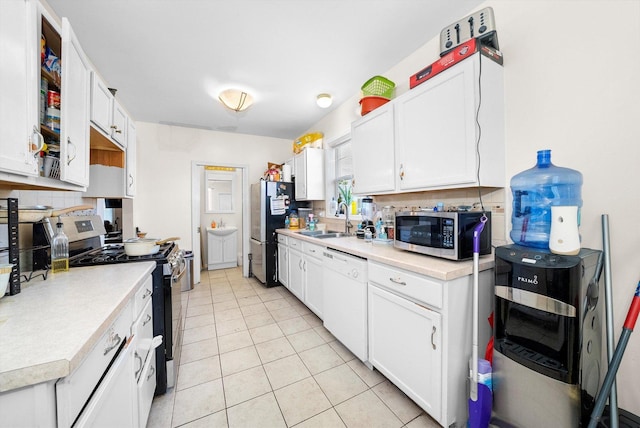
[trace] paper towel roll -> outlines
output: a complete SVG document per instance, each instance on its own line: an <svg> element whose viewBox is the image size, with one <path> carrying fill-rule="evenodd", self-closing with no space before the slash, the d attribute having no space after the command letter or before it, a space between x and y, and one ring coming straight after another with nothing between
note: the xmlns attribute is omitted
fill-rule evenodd
<svg viewBox="0 0 640 428"><path fill-rule="evenodd" d="M283 181L287 182L291 182L292 180L292 175L291 166L286 164L284 165L283 166L282 174L283 176Z"/></svg>

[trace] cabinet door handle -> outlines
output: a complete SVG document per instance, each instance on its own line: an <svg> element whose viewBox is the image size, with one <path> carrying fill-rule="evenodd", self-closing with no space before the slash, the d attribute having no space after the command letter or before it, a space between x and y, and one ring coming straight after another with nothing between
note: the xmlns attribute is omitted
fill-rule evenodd
<svg viewBox="0 0 640 428"><path fill-rule="evenodd" d="M142 297L143 300L150 296L152 293L153 292L149 289L146 289L146 290L143 296Z"/></svg>
<svg viewBox="0 0 640 428"><path fill-rule="evenodd" d="M135 351L134 356L139 363L139 368L135 370L134 376L137 380L138 375L141 371L143 367L143 363L142 358L138 353L139 352Z"/></svg>
<svg viewBox="0 0 640 428"><path fill-rule="evenodd" d="M300 259L299 262L299 269L302 270L303 270L302 263L302 259Z"/></svg>
<svg viewBox="0 0 640 428"><path fill-rule="evenodd" d="M400 180L403 180L405 174L404 171L403 164L401 164L400 167L400 172L399 174Z"/></svg>
<svg viewBox="0 0 640 428"><path fill-rule="evenodd" d="M150 371L146 379L148 382L151 378L155 373L155 368L156 367L152 366L150 367Z"/></svg>
<svg viewBox="0 0 640 428"><path fill-rule="evenodd" d="M148 313L146 318L143 322L143 326L147 326L145 325L152 320L151 314L150 316Z"/></svg>
<svg viewBox="0 0 640 428"><path fill-rule="evenodd" d="M67 152L67 165L71 165L69 164L75 159L77 154L77 150L75 146L72 142L68 136L67 141L67 149L68 153L70 151L69 148L72 147L73 147L73 155L71 158Z"/></svg>
<svg viewBox="0 0 640 428"><path fill-rule="evenodd" d="M431 341L433 349L436 350L436 345L434 341L434 337L436 333L436 328L434 325L432 328Z"/></svg>
<svg viewBox="0 0 640 428"><path fill-rule="evenodd" d="M393 283L397 284L398 285L405 286L407 285L406 282L402 281L400 278L396 278L390 277L389 280Z"/></svg>
<svg viewBox="0 0 640 428"><path fill-rule="evenodd" d="M133 184L134 179L132 175L130 173L129 175L129 181L130 179L129 185L130 187L134 185Z"/></svg>
<svg viewBox="0 0 640 428"><path fill-rule="evenodd" d="M105 349L103 355L106 355L105 356L114 349L120 344L121 340L120 336L112 331L110 333L109 339L109 343Z"/></svg>
<svg viewBox="0 0 640 428"><path fill-rule="evenodd" d="M29 146L29 150L36 158L44 147L45 143L44 138L35 125L33 128L33 135L35 138L34 140L30 139L28 140Z"/></svg>

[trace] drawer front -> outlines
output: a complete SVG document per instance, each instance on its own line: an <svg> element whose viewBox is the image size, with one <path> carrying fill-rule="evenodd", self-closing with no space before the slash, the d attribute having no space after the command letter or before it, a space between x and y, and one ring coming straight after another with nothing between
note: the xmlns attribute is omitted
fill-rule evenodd
<svg viewBox="0 0 640 428"><path fill-rule="evenodd" d="M137 318L144 307L145 309L146 304L152 300L151 295L152 297L153 290L152 277L149 275L142 286L138 290L135 295L134 300L134 318Z"/></svg>
<svg viewBox="0 0 640 428"><path fill-rule="evenodd" d="M289 248L292 248L302 251L303 242L302 241L297 239L289 238L288 240L288 244Z"/></svg>
<svg viewBox="0 0 640 428"><path fill-rule="evenodd" d="M278 243L282 244L287 245L287 236L280 234L277 235Z"/></svg>
<svg viewBox="0 0 640 428"><path fill-rule="evenodd" d="M152 314L153 308L150 300L141 314L134 324L132 329L132 333L135 337L134 363L136 378L138 377L147 358L152 345L153 335L153 316Z"/></svg>
<svg viewBox="0 0 640 428"><path fill-rule="evenodd" d="M89 353L80 365L73 373L57 382L56 391L58 403L65 403L64 408L58 407L58 422L63 425L67 425L65 421L73 422L77 416L108 366L111 362L122 344L129 337L132 321L132 307L129 303L114 322L101 337L95 346Z"/></svg>
<svg viewBox="0 0 640 428"><path fill-rule="evenodd" d="M303 250L304 254L314 257L320 260L321 260L323 253L323 252L325 248L319 245L307 242L304 242L303 246Z"/></svg>
<svg viewBox="0 0 640 428"><path fill-rule="evenodd" d="M369 281L379 285L393 292L407 297L419 303L424 303L438 308L442 308L443 300L443 286L441 282L418 274L370 261L368 266L369 272Z"/></svg>
<svg viewBox="0 0 640 428"><path fill-rule="evenodd" d="M147 422L151 407L156 385L155 351L152 351L143 368L142 374L138 380L137 387L138 391L139 427L147 427Z"/></svg>

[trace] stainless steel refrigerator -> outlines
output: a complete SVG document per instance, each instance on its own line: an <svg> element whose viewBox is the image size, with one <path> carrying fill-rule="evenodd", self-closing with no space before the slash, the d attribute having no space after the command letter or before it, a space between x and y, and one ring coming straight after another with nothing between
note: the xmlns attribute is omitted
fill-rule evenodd
<svg viewBox="0 0 640 428"><path fill-rule="evenodd" d="M250 244L251 258L251 269L253 276L269 287L279 285L277 273L277 242L276 229L284 228L285 218L293 210L298 208L294 198L294 183L288 182L279 182L261 181L251 185L251 240Z"/></svg>

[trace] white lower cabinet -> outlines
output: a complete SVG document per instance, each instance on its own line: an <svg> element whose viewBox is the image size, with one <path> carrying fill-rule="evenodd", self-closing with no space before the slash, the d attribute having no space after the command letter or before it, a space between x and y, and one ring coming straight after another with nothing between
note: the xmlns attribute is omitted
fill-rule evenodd
<svg viewBox="0 0 640 428"><path fill-rule="evenodd" d="M289 255L287 237L280 234L278 236L278 253L277 262L278 280L281 284L287 288L289 288L288 274L289 268Z"/></svg>
<svg viewBox="0 0 640 428"><path fill-rule="evenodd" d="M215 229L207 228L208 234L208 270L223 269L237 266L237 229L224 229Z"/></svg>
<svg viewBox="0 0 640 428"><path fill-rule="evenodd" d="M303 264L304 272L304 284L305 290L304 295L305 297L304 302L308 308L312 310L319 318L323 319L323 278L322 255L323 247L306 242L303 243L304 252L304 260Z"/></svg>
<svg viewBox="0 0 640 428"><path fill-rule="evenodd" d="M368 306L369 362L413 400L441 425L460 427L466 426L469 391L468 386L469 361L472 353L472 304L473 276L469 275L450 280L442 280L418 274L377 262L369 261ZM479 334L478 343L483 350L489 339L491 332L487 319L492 309L492 298L493 270L484 270L479 275Z"/></svg>
<svg viewBox="0 0 640 428"><path fill-rule="evenodd" d="M288 273L289 289L297 298L303 302L305 298L304 293L304 280L305 278L304 273L302 245L302 241L297 239L289 238L288 242L289 244L289 269Z"/></svg>
<svg viewBox="0 0 640 428"><path fill-rule="evenodd" d="M368 285L369 347L369 362L431 415L436 421L441 419L441 400L442 372L441 315L436 312L393 294L373 285Z"/></svg>

